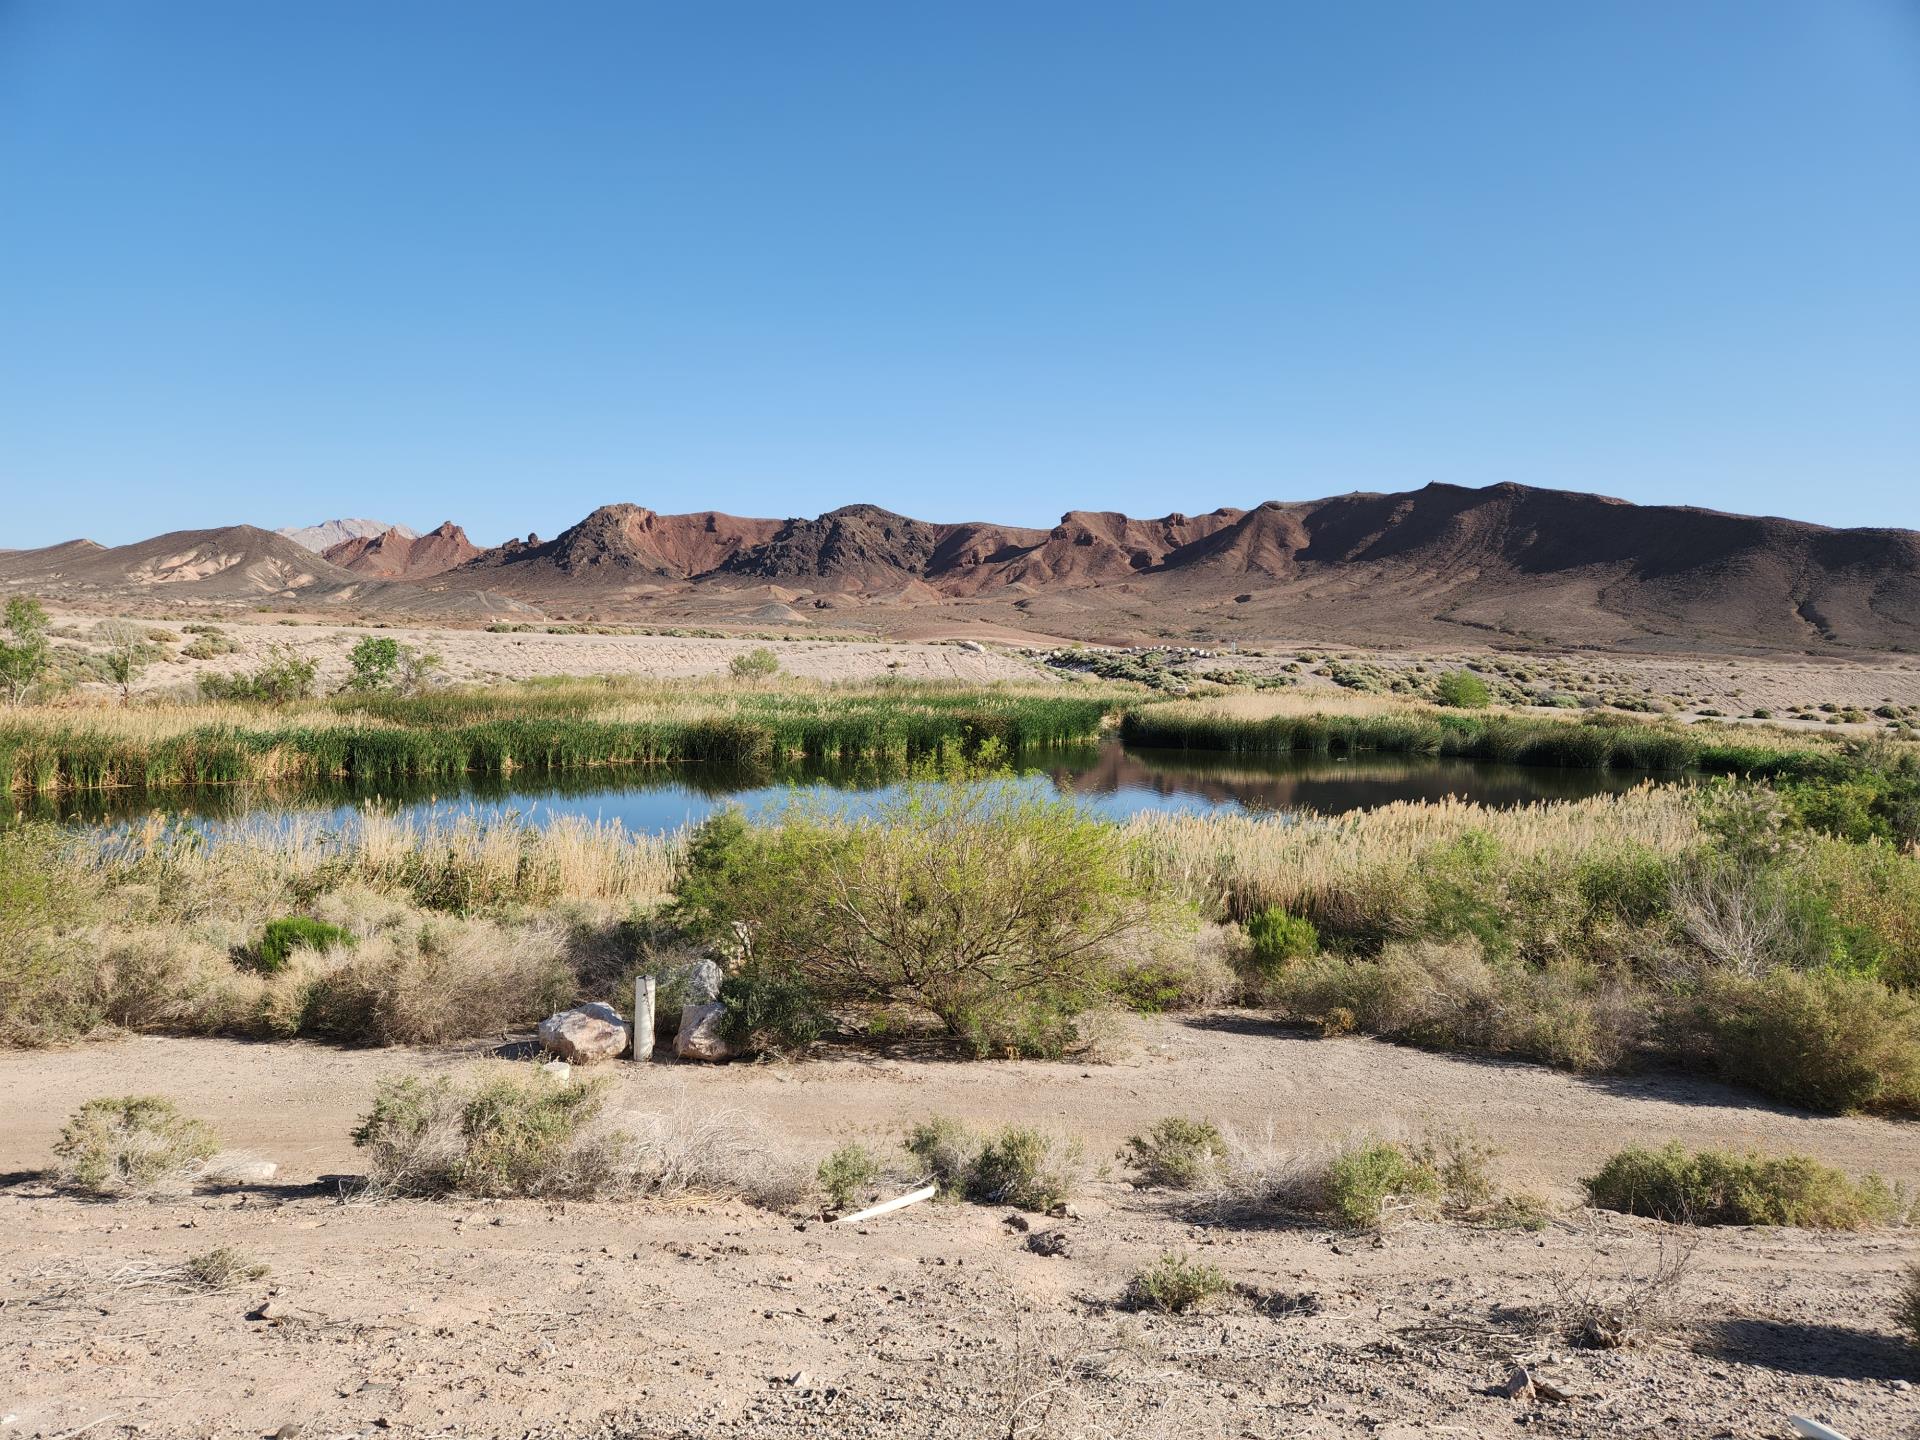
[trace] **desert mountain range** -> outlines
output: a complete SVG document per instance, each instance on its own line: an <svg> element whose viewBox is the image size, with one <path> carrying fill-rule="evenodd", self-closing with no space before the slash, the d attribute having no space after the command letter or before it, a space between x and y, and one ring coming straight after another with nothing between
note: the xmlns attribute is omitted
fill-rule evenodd
<svg viewBox="0 0 1920 1440"><path fill-rule="evenodd" d="M85 541L0 554L0 590L38 592L56 600L217 605L239 602L457 620L541 617L682 624L1073 638L1109 643L1180 639L1424 645L1473 641L1677 650L1887 650L1920 647L1920 531L1827 527L1507 484L1480 489L1434 484L1421 489L1138 519L1112 512L1070 511L1053 529L915 520L872 505L851 505L811 519L751 519L713 512L665 516L635 504L608 504L547 542L533 535L482 551L451 521L422 536L395 526L341 536L317 555L288 536L248 527L181 532L110 550Z"/></svg>

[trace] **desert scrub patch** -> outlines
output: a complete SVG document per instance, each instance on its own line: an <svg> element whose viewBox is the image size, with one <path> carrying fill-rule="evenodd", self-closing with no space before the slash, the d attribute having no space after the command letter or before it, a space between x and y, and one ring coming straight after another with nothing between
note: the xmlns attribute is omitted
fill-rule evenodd
<svg viewBox="0 0 1920 1440"><path fill-rule="evenodd" d="M61 1180L74 1187L102 1195L138 1190L189 1177L216 1153L218 1146L214 1132L204 1121L183 1114L170 1100L153 1096L100 1097L83 1103L68 1119L54 1148Z"/></svg>
<svg viewBox="0 0 1920 1440"><path fill-rule="evenodd" d="M189 1256L180 1266L179 1281L182 1288L207 1292L225 1291L262 1278L269 1273L269 1267L228 1246L223 1246Z"/></svg>
<svg viewBox="0 0 1920 1440"><path fill-rule="evenodd" d="M1176 1189L1192 1189L1214 1180L1227 1155L1227 1141L1222 1131L1211 1121L1172 1116L1161 1120L1127 1141L1127 1156L1148 1183Z"/></svg>
<svg viewBox="0 0 1920 1440"><path fill-rule="evenodd" d="M1698 1023L1710 1041L1710 1051L1723 1075L1790 1102L1829 1112L1861 1111L1912 1117L1920 1114L1920 996L1894 989L1873 978L1841 972L1777 969L1758 977L1716 976L1702 989Z"/></svg>
<svg viewBox="0 0 1920 1440"><path fill-rule="evenodd" d="M1228 1292L1229 1285L1224 1273L1217 1267L1175 1252L1165 1252L1151 1265L1132 1277L1126 1291L1126 1300L1133 1308L1154 1310L1168 1314L1183 1314L1216 1300Z"/></svg>
<svg viewBox="0 0 1920 1440"><path fill-rule="evenodd" d="M303 916L288 916L267 921L252 956L255 967L268 975L283 970L295 949L323 950L336 947L352 947L358 938L345 928Z"/></svg>
<svg viewBox="0 0 1920 1440"><path fill-rule="evenodd" d="M912 1127L903 1143L944 1195L985 1204L1009 1204L1021 1209L1043 1212L1064 1204L1085 1176L1085 1151L1079 1140L1021 1126L1007 1126L983 1136L950 1117L936 1117Z"/></svg>
<svg viewBox="0 0 1920 1440"><path fill-rule="evenodd" d="M1325 1210L1351 1227L1360 1228L1384 1225L1395 1210L1418 1211L1432 1209L1442 1193L1441 1181L1433 1169L1397 1143L1376 1140L1357 1143L1340 1150L1328 1164L1323 1181Z"/></svg>
<svg viewBox="0 0 1920 1440"><path fill-rule="evenodd" d="M501 1075L470 1079L401 1077L382 1082L370 1110L353 1133L354 1143L369 1150L371 1184L378 1193L427 1197L455 1194L482 1197L517 1196L583 1198L623 1188L629 1182L629 1167L621 1163L624 1137L597 1129L605 1094L605 1082L569 1084L542 1075Z"/></svg>
<svg viewBox="0 0 1920 1440"><path fill-rule="evenodd" d="M1709 1149L1691 1153L1676 1139L1657 1151L1635 1147L1615 1153L1584 1183L1589 1201L1597 1207L1683 1224L1789 1226L1812 1229L1857 1230L1902 1219L1911 1204L1906 1196L1871 1173L1856 1182L1838 1170L1800 1154L1776 1156Z"/></svg>
<svg viewBox="0 0 1920 1440"><path fill-rule="evenodd" d="M603 1114L608 1082L572 1083L507 1065L457 1077L396 1077L383 1083L353 1139L369 1151L368 1189L374 1196L587 1198L688 1195L737 1196L770 1208L785 1208L805 1197L815 1184L812 1168L770 1148L745 1118L731 1111L638 1114L617 1127Z"/></svg>
<svg viewBox="0 0 1920 1440"><path fill-rule="evenodd" d="M868 1148L857 1142L850 1142L837 1148L819 1163L817 1177L828 1198L830 1207L837 1211L849 1211L866 1194L882 1173L881 1162Z"/></svg>

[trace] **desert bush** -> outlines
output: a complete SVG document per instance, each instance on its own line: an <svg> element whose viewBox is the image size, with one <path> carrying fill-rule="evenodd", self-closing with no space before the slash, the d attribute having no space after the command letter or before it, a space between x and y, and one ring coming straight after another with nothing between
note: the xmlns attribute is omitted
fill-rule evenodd
<svg viewBox="0 0 1920 1440"><path fill-rule="evenodd" d="M984 1137L948 1117L935 1117L910 1129L904 1145L946 1195L986 1204L1010 1204L1022 1209L1045 1211L1065 1202L1084 1176L1084 1151L1079 1141L1020 1126L1009 1126Z"/></svg>
<svg viewBox="0 0 1920 1440"><path fill-rule="evenodd" d="M787 1211L810 1199L817 1181L816 1167L799 1157L768 1145L764 1124L731 1109L704 1111L685 1108L674 1111L623 1117L633 1185L642 1195L739 1197L767 1209Z"/></svg>
<svg viewBox="0 0 1920 1440"><path fill-rule="evenodd" d="M1161 1255L1153 1265L1137 1273L1128 1284L1126 1298L1134 1308L1151 1309L1170 1314L1183 1314L1227 1294L1229 1287L1225 1275L1218 1267L1172 1252Z"/></svg>
<svg viewBox="0 0 1920 1440"><path fill-rule="evenodd" d="M881 1175L883 1169L877 1157L859 1142L850 1142L837 1148L819 1164L816 1177L827 1194L831 1208L838 1211L850 1210Z"/></svg>
<svg viewBox="0 0 1920 1440"><path fill-rule="evenodd" d="M794 973L784 973L769 962L758 962L725 977L721 984L718 998L726 1007L721 1027L724 1038L746 1053L800 1053L814 1045L828 1029L831 1019L805 981Z"/></svg>
<svg viewBox="0 0 1920 1440"><path fill-rule="evenodd" d="M765 647L759 647L733 657L729 663L729 673L737 679L758 680L770 677L780 671L780 662L775 652Z"/></svg>
<svg viewBox="0 0 1920 1440"><path fill-rule="evenodd" d="M1320 951L1320 938L1316 925L1304 916L1296 916L1277 906L1269 906L1249 918L1246 928L1251 949L1252 962L1258 974L1269 979L1279 974L1290 963L1314 956Z"/></svg>
<svg viewBox="0 0 1920 1440"><path fill-rule="evenodd" d="M1438 1175L1404 1146L1391 1142L1374 1140L1350 1144L1336 1153L1328 1164L1323 1181L1325 1210L1355 1228L1383 1225L1395 1209L1431 1208L1443 1191Z"/></svg>
<svg viewBox="0 0 1920 1440"><path fill-rule="evenodd" d="M585 1197L617 1191L631 1184L632 1166L625 1153L627 1138L599 1127L605 1085L560 1083L542 1075L497 1074L471 1079L401 1077L383 1082L367 1115L353 1133L354 1143L370 1151L370 1183L378 1193L427 1197L451 1194L478 1196Z"/></svg>
<svg viewBox="0 0 1920 1440"><path fill-rule="evenodd" d="M979 1151L968 1178L968 1196L984 1203L1008 1204L1027 1210L1043 1212L1065 1203L1082 1177L1084 1154L1078 1140L1063 1139L1029 1127L1007 1126L989 1137Z"/></svg>
<svg viewBox="0 0 1920 1440"><path fill-rule="evenodd" d="M875 817L850 819L796 807L771 826L749 826L733 811L707 821L689 844L673 915L696 933L726 942L745 928L757 962L778 961L825 1003L907 1004L929 1011L977 1054L1061 1055L1076 1039L1075 1019L1111 992L1113 950L1123 938L1138 933L1151 916L1146 889L1131 873L1121 832L1067 804L1036 799L996 783L911 787L907 796Z"/></svg>
<svg viewBox="0 0 1920 1440"><path fill-rule="evenodd" d="M1862 1111L1903 1116L1920 1116L1920 996L1893 990L1875 979L1839 972L1778 969L1756 978L1717 976L1701 989L1695 1018L1722 1075L1790 1102L1829 1112Z"/></svg>
<svg viewBox="0 0 1920 1440"><path fill-rule="evenodd" d="M101 1097L83 1103L68 1119L53 1149L63 1182L99 1195L134 1190L189 1176L218 1150L213 1129L198 1119L182 1114L170 1100L151 1096Z"/></svg>
<svg viewBox="0 0 1920 1440"><path fill-rule="evenodd" d="M1452 708L1475 709L1485 708L1491 703L1492 693L1486 681L1470 671L1461 670L1448 673L1439 677L1434 683L1434 693L1439 704Z"/></svg>
<svg viewBox="0 0 1920 1440"><path fill-rule="evenodd" d="M962 1123L950 1117L937 1116L912 1126L903 1142L908 1153L920 1162L929 1178L949 1198L964 1198L973 1165L981 1146L980 1139Z"/></svg>
<svg viewBox="0 0 1920 1440"><path fill-rule="evenodd" d="M1110 962L1112 993L1121 1006L1138 1013L1152 1014L1208 1008L1228 1002L1242 990L1236 971L1239 934L1234 927L1206 923L1191 932L1183 927L1166 933L1152 927L1115 945Z"/></svg>
<svg viewBox="0 0 1920 1440"><path fill-rule="evenodd" d="M292 952L297 949L323 950L333 947L350 947L357 943L357 936L342 927L303 916L292 916L269 920L253 953L254 964L262 971L271 974L284 968Z"/></svg>
<svg viewBox="0 0 1920 1440"><path fill-rule="evenodd" d="M318 661L302 655L289 646L276 646L268 658L252 671L227 674L203 673L197 681L201 699L211 701L250 702L277 707L312 698Z"/></svg>
<svg viewBox="0 0 1920 1440"><path fill-rule="evenodd" d="M1895 1221L1907 1210L1907 1200L1874 1174L1854 1182L1841 1172L1803 1155L1768 1156L1709 1149L1690 1153L1676 1139L1658 1151L1634 1147L1615 1153L1584 1183L1591 1205L1678 1223L1705 1225L1776 1225L1815 1229L1855 1230Z"/></svg>
<svg viewBox="0 0 1920 1440"><path fill-rule="evenodd" d="M572 1002L578 982L566 958L563 936L548 923L509 928L491 921L425 917L410 927L373 934L350 950L294 951L284 969L270 978L258 1023L268 1034L306 1036L357 1045L429 1044L526 1025Z"/></svg>
<svg viewBox="0 0 1920 1440"><path fill-rule="evenodd" d="M1476 939L1443 942L1424 940L1391 943L1376 959L1326 955L1298 964L1272 986L1273 1001L1288 1017L1314 1022L1329 1034L1355 1030L1415 1044L1453 1050L1487 1050L1518 1055L1577 1070L1613 1069L1633 1050L1652 1026L1653 995L1570 963L1536 968L1513 962L1489 963Z"/></svg>
<svg viewBox="0 0 1920 1440"><path fill-rule="evenodd" d="M1210 1121L1175 1117L1164 1118L1127 1142L1129 1158L1149 1183L1177 1189L1193 1189L1214 1179L1227 1154L1227 1142L1219 1127Z"/></svg>
<svg viewBox="0 0 1920 1440"><path fill-rule="evenodd" d="M181 1265L180 1275L182 1287L207 1292L224 1291L261 1279L268 1273L268 1267L226 1245L189 1256Z"/></svg>

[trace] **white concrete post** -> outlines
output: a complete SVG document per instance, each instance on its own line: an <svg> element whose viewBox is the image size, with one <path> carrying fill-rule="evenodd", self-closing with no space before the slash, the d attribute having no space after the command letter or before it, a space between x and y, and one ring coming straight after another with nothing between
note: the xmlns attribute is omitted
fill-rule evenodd
<svg viewBox="0 0 1920 1440"><path fill-rule="evenodd" d="M654 1049L656 986L655 977L649 974L635 977L632 1029L633 1042L632 1057L635 1062L649 1061Z"/></svg>

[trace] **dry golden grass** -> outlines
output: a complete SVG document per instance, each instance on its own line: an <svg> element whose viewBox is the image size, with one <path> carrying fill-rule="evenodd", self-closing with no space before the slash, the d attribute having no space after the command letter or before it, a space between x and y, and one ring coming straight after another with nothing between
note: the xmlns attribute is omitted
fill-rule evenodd
<svg viewBox="0 0 1920 1440"><path fill-rule="evenodd" d="M1699 842L1699 822L1693 798L1681 788L1644 786L1622 794L1504 809L1481 806L1451 797L1436 803L1401 802L1335 817L1261 818L1243 816L1146 814L1132 819L1127 828L1140 844L1141 861L1157 883L1218 910L1241 914L1268 904L1297 909L1303 897L1331 890L1362 875L1391 874L1411 867L1425 851L1472 833L1488 836L1510 860L1523 862L1543 855L1615 850L1626 844L1678 856Z"/></svg>

